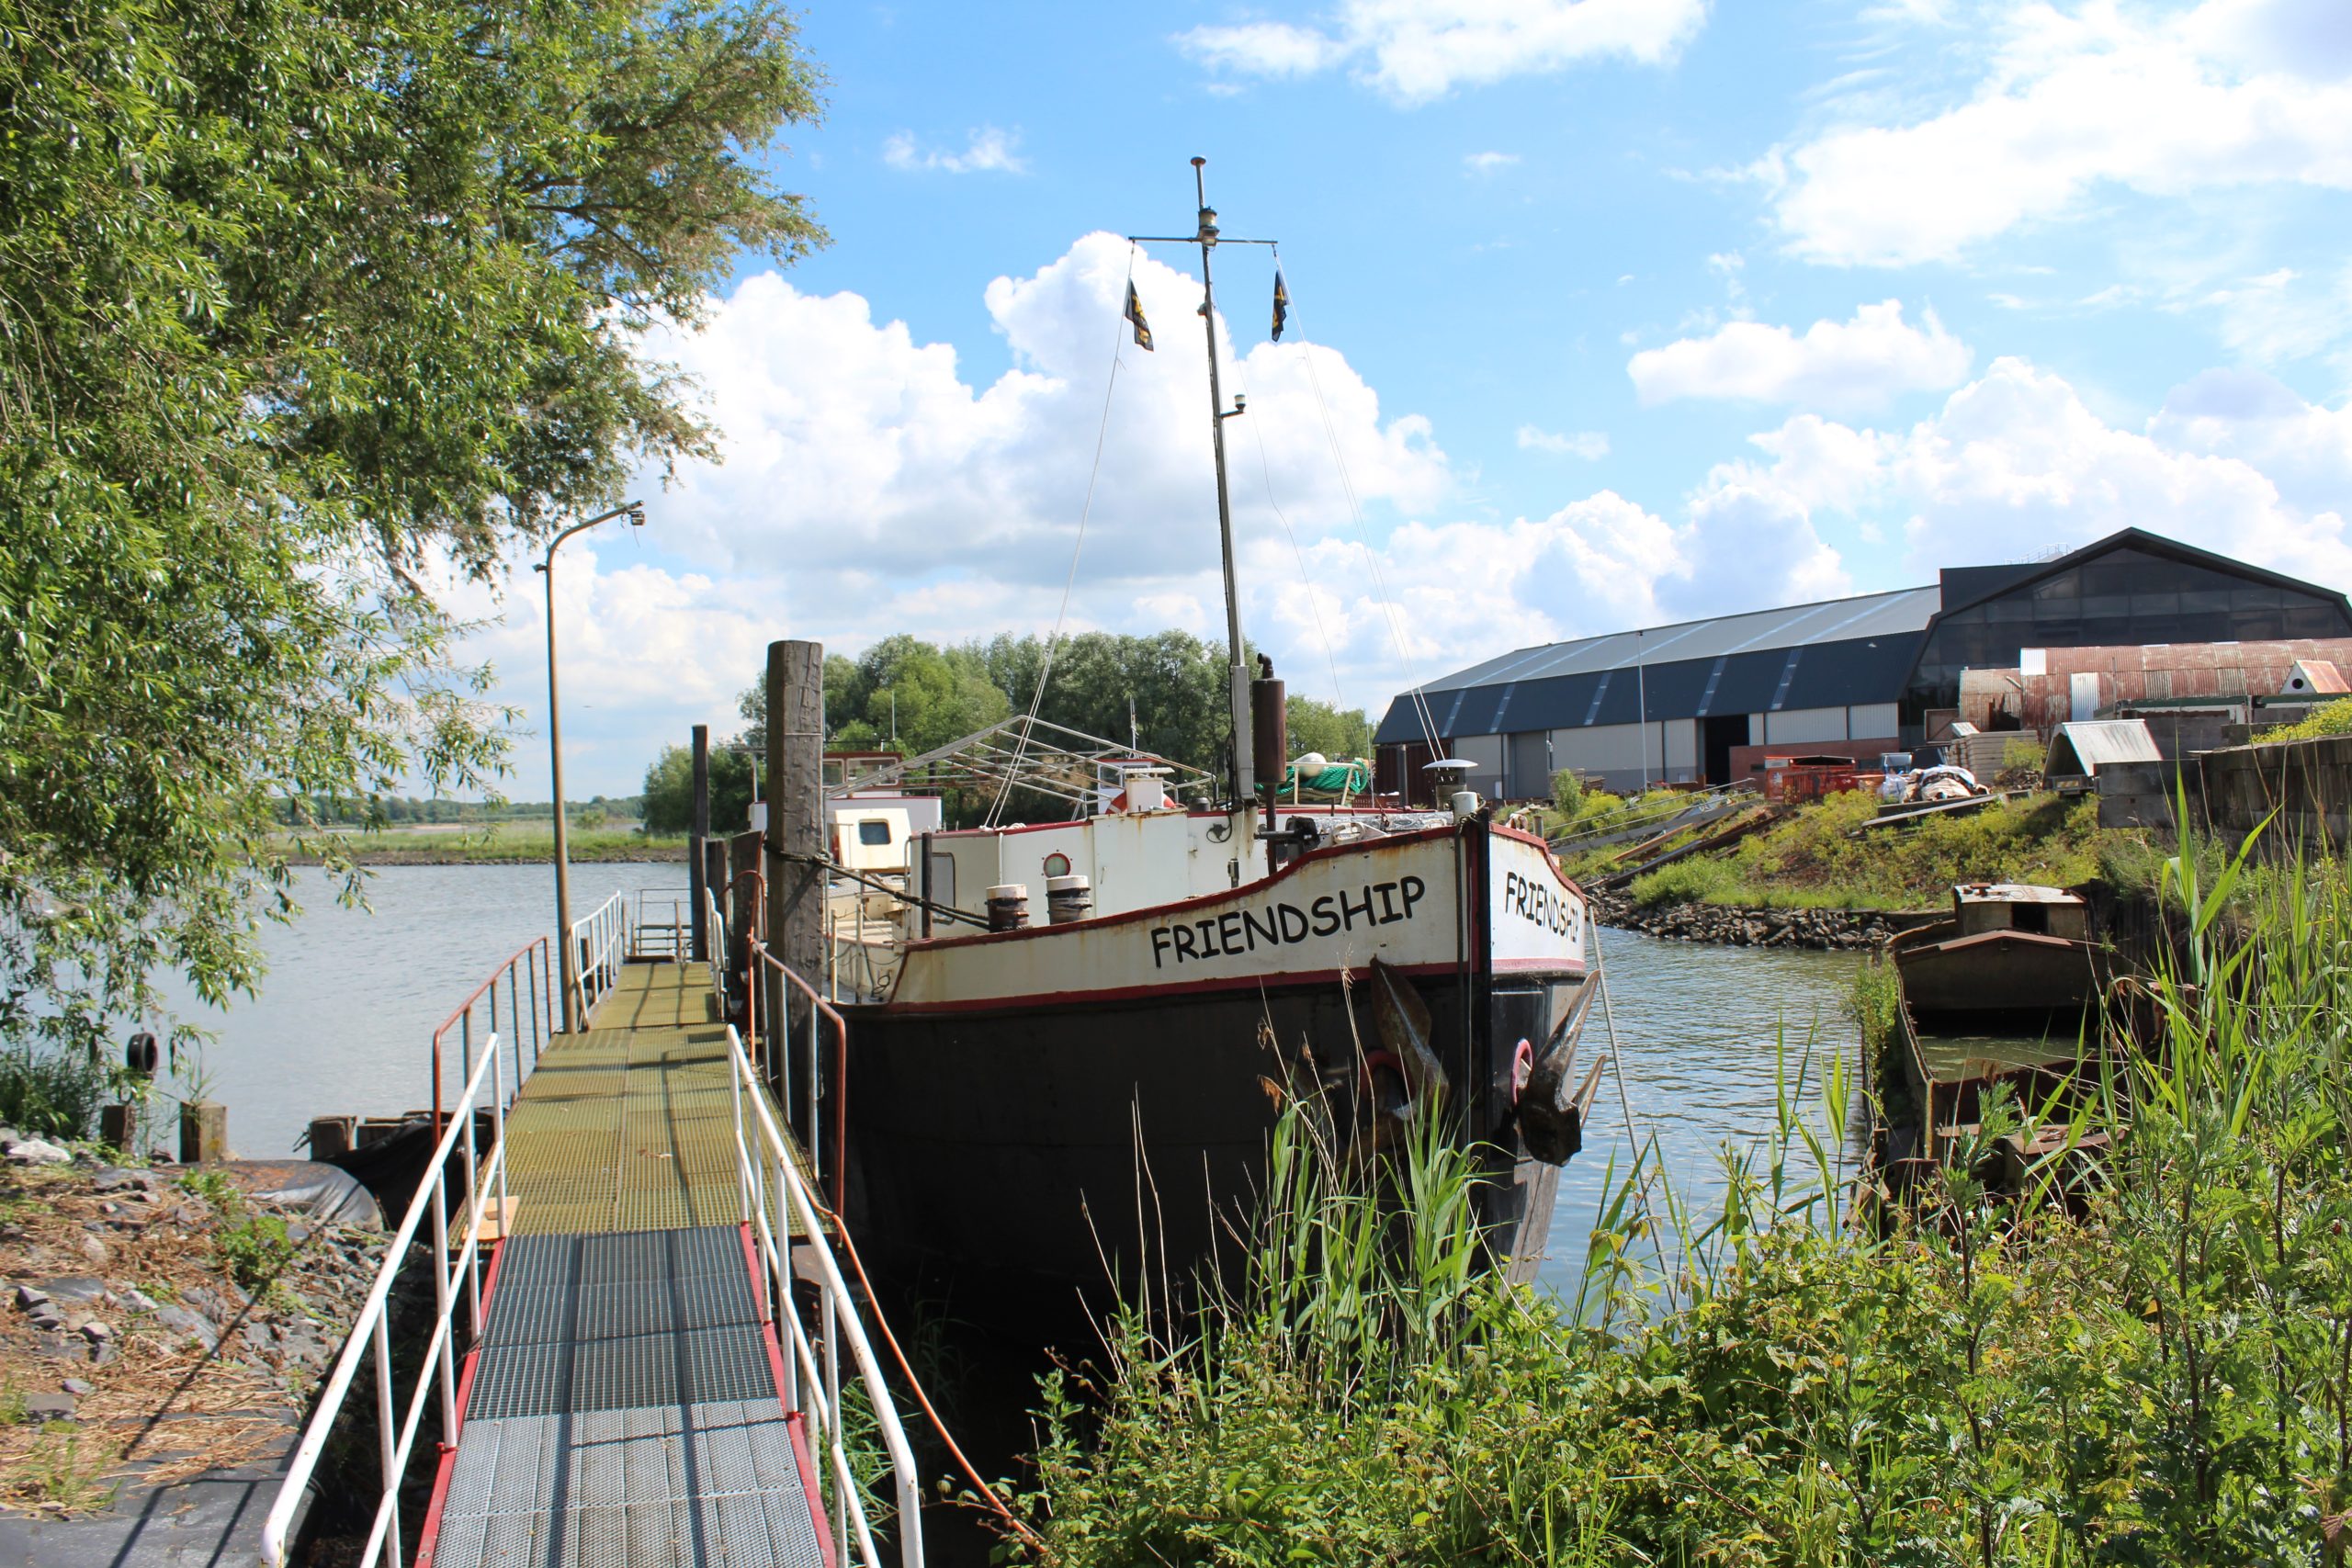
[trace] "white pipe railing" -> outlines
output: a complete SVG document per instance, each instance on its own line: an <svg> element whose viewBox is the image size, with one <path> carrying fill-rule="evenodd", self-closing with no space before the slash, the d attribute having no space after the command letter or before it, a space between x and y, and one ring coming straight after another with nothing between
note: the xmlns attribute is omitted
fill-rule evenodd
<svg viewBox="0 0 2352 1568"><path fill-rule="evenodd" d="M589 915L573 922L569 938L575 965L575 983L578 1017L585 1021L592 1002L612 987L627 957L628 906L622 896L616 892Z"/></svg>
<svg viewBox="0 0 2352 1568"><path fill-rule="evenodd" d="M496 1034L488 1036L401 1224L389 1244L378 1274L304 1432L263 1527L263 1555L274 1568L286 1568L292 1521L363 1360L373 1359L381 1489L358 1568L402 1565L399 1493L429 1403L439 1396L441 1442L455 1445L459 1426L454 1317L460 1293L467 1303L469 1342L479 1341L483 1326L481 1283L481 1236L493 1192L502 1218L506 1211L504 1112L507 1100ZM435 1318L403 1417L396 1424L389 1300L394 1285L406 1266L420 1226L429 1216ZM447 1175L453 1152L461 1151L465 1176L465 1224L459 1254L451 1261ZM480 1160L472 1130L486 1080L495 1137L486 1166Z"/></svg>
<svg viewBox="0 0 2352 1568"><path fill-rule="evenodd" d="M737 1032L730 1025L728 1033L742 1218L752 1233L761 1262L760 1305L763 1320L776 1324L784 1348L786 1409L802 1415L809 1425L812 1448L830 1459L836 1525L847 1521L862 1568L882 1568L882 1562L848 1459L841 1421L841 1347L845 1341L889 1458L895 1487L900 1568L921 1568L923 1560L918 1471L878 1362L862 1327L858 1307L824 1238L823 1215L809 1193ZM820 1292L819 1324L814 1340L793 1305L791 1248L795 1221ZM844 1562L845 1531L833 1530L837 1568Z"/></svg>
<svg viewBox="0 0 2352 1568"><path fill-rule="evenodd" d="M728 941L726 919L717 892L707 886L705 890L705 908L701 912L712 992L718 1007L720 1018L725 1018L727 1010L727 976L730 954Z"/></svg>
<svg viewBox="0 0 2352 1568"><path fill-rule="evenodd" d="M630 957L684 959L689 955L689 935L693 912L691 888L640 888L632 908L628 949Z"/></svg>

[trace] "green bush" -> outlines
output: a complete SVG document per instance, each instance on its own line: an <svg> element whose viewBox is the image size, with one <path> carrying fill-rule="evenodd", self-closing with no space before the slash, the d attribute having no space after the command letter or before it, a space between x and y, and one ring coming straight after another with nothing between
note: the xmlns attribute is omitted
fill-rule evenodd
<svg viewBox="0 0 2352 1568"><path fill-rule="evenodd" d="M1876 1054L1896 1032L1902 1006L1900 981L1894 966L1883 953L1874 953L1856 969L1844 1007L1846 1016L1857 1025L1860 1041L1866 1051Z"/></svg>
<svg viewBox="0 0 2352 1568"><path fill-rule="evenodd" d="M1635 903L1643 907L1686 902L1741 903L1747 892L1732 864L1724 859L1698 856L1677 861L1634 880L1629 890Z"/></svg>
<svg viewBox="0 0 2352 1568"><path fill-rule="evenodd" d="M21 1043L0 1048L0 1123L40 1136L80 1141L95 1134L100 1107L106 1102L113 1081L108 1069L82 1052Z"/></svg>
<svg viewBox="0 0 2352 1568"><path fill-rule="evenodd" d="M1573 822L1578 815L1586 791L1581 776L1573 769L1561 769L1554 773L1551 782L1554 808L1565 821Z"/></svg>
<svg viewBox="0 0 2352 1568"><path fill-rule="evenodd" d="M2296 723L2269 728L2252 737L2256 744L2271 744L2352 733L2352 696L2336 700L2313 708L2304 719Z"/></svg>

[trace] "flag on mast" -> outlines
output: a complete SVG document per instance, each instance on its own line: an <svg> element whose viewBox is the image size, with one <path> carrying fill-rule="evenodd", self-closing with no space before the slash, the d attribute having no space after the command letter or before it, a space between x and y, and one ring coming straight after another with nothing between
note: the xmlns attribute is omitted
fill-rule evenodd
<svg viewBox="0 0 2352 1568"><path fill-rule="evenodd" d="M1285 327L1289 299L1283 276L1278 266L1275 274L1272 302L1272 339L1278 343Z"/></svg>
<svg viewBox="0 0 2352 1568"><path fill-rule="evenodd" d="M1125 319L1132 324L1135 343L1147 352L1153 351L1152 334L1140 302L1139 294L1131 280L1128 286Z"/></svg>

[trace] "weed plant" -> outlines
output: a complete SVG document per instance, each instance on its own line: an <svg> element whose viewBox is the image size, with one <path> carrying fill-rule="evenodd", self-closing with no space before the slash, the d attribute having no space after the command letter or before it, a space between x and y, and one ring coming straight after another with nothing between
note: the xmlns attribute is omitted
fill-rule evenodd
<svg viewBox="0 0 2352 1568"><path fill-rule="evenodd" d="M239 1287L256 1297L277 1292L279 1277L300 1250L282 1217L252 1209L241 1190L218 1171L197 1170L181 1177L179 1185L214 1208L222 1221L212 1240L222 1267Z"/></svg>
<svg viewBox="0 0 2352 1568"><path fill-rule="evenodd" d="M1713 1213L1690 1213L1644 1155L1611 1175L1579 1293L1565 1303L1483 1269L1471 1200L1480 1167L1428 1129L1365 1164L1332 1151L1305 1107L1284 1113L1246 1270L1189 1315L1139 1292L1108 1327L1100 1367L1047 1381L1029 1512L1042 1542L1008 1551L1050 1563L1883 1564L2318 1564L2342 1562L2352 1500L2352 907L2340 875L2267 878L2249 905L2242 855L2210 874L2188 845L2165 872L2187 939L2151 978L2145 1033L2117 1045L2099 1088L2071 1108L1991 1101L1957 1159L1895 1207L1869 1202L1837 1155L1853 1086L1840 1066L1808 1098L1783 1089L1778 1134L1753 1150L1726 1150L1724 1196ZM2019 1192L1997 1193L1976 1178L2004 1145L2038 1148Z"/></svg>
<svg viewBox="0 0 2352 1568"><path fill-rule="evenodd" d="M1917 908L1942 905L1955 883L1976 880L2028 881L2073 886L2098 873L2096 801L2065 802L2051 795L1994 802L1976 811L1933 817L1905 827L1856 834L1877 815L1874 795L1846 790L1795 810L1787 818L1716 855L1677 862L1634 880L1629 891L1644 906L1698 900L1754 908Z"/></svg>
<svg viewBox="0 0 2352 1568"><path fill-rule="evenodd" d="M37 1136L79 1141L94 1135L100 1108L115 1087L115 1077L105 1065L83 1051L20 1042L0 1046L0 1124Z"/></svg>

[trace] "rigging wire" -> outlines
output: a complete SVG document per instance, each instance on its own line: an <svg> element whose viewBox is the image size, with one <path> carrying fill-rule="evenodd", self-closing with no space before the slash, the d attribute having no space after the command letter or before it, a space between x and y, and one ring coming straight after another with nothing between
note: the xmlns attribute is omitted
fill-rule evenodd
<svg viewBox="0 0 2352 1568"><path fill-rule="evenodd" d="M1318 637L1331 679L1335 707L1342 711L1347 707L1344 687L1338 671L1334 646L1326 625L1315 582L1295 532L1276 498L1271 476L1271 465L1260 423L1252 422L1250 428L1261 457L1261 471L1269 507L1276 516L1293 549L1301 578L1306 586ZM1233 370L1238 392L1246 397L1249 389L1241 357L1237 355Z"/></svg>
<svg viewBox="0 0 2352 1568"><path fill-rule="evenodd" d="M1098 428L1098 435L1069 569L1053 632L1047 640L1037 680L1011 764L984 822L987 827L996 827L1014 780L1023 762L1050 676L1080 558L1092 502L1100 474L1113 397L1122 363L1119 348L1126 325L1123 316L1114 329L1110 367ZM1137 246L1131 241L1125 284L1121 298L1131 286Z"/></svg>
<svg viewBox="0 0 2352 1568"><path fill-rule="evenodd" d="M1302 330L1300 340L1310 382L1351 513L1358 542L1374 588L1376 604L1387 626L1408 683L1408 694L1433 758L1442 750L1433 716L1406 641L1398 609L1370 545L1359 495L1347 465L1329 404L1321 388L1314 353ZM1298 313L1294 303L1288 313L1295 318Z"/></svg>

